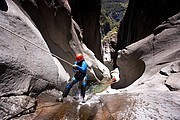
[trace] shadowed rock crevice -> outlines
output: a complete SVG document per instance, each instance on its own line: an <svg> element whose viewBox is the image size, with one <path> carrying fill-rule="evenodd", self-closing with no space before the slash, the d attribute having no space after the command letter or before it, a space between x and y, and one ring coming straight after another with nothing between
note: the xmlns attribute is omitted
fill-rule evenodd
<svg viewBox="0 0 180 120"><path fill-rule="evenodd" d="M4 72L5 74L5 72L8 67L8 66L2 63L0 63L0 77Z"/></svg>
<svg viewBox="0 0 180 120"><path fill-rule="evenodd" d="M145 70L145 64L143 60L139 59L138 58L138 53L136 54L131 54L130 56L126 55L126 53L123 53L124 55L121 56L121 60L119 60L117 61L120 68L120 76L121 80L120 81L116 83L111 86L113 89L117 89L124 88L130 85L134 82L139 78L141 77Z"/></svg>
<svg viewBox="0 0 180 120"><path fill-rule="evenodd" d="M169 76L166 72L162 71L158 72L162 75L167 76Z"/></svg>
<svg viewBox="0 0 180 120"><path fill-rule="evenodd" d="M72 15L74 20L77 22L81 29L83 34L83 42L86 44L89 49L91 49L97 58L102 61L101 48L101 44L100 27L99 21L100 17L100 13L101 9L100 0L87 0L89 1L81 0L68 0L69 4L70 4L71 8Z"/></svg>
<svg viewBox="0 0 180 120"><path fill-rule="evenodd" d="M179 11L180 1L178 0L176 0L172 2L171 0L153 0L149 1L139 0L140 1L129 0L129 4L124 18L120 24L121 25L118 31L118 39L116 49L117 51L121 49L125 48L125 46L129 45L151 34L155 28L159 25L164 21L165 21L170 17L178 13L180 10Z"/></svg>
<svg viewBox="0 0 180 120"><path fill-rule="evenodd" d="M177 91L178 89L177 88L173 88L172 86L165 83L166 87L171 91Z"/></svg>
<svg viewBox="0 0 180 120"><path fill-rule="evenodd" d="M8 9L8 8L7 4L5 0L0 0L0 10L5 11L9 10Z"/></svg>
<svg viewBox="0 0 180 120"><path fill-rule="evenodd" d="M177 20L180 18L180 13L176 15L163 22L163 24L158 26L158 27L154 29L153 34L156 35L163 31L164 30L170 28L174 28L172 27L176 28L177 25L180 24L180 22L178 21L174 21Z"/></svg>

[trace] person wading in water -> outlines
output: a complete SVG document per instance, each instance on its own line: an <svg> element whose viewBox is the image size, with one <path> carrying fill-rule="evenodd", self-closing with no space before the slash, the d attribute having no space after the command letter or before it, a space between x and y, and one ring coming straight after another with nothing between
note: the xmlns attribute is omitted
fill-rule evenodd
<svg viewBox="0 0 180 120"><path fill-rule="evenodd" d="M79 87L82 100L83 104L85 101L85 95L87 83L88 75L86 73L87 68L87 64L84 59L82 53L78 53L77 55L76 53L76 61L75 61L73 66L73 70L75 74L72 78L66 85L65 90L64 90L61 98L58 99L60 100L58 101L63 102L63 99L69 94L70 90L73 86L75 84L78 82L79 82Z"/></svg>

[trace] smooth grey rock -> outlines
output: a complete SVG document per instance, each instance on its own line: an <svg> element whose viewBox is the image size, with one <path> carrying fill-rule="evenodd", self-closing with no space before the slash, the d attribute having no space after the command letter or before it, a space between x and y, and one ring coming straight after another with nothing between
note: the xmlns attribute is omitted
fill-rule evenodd
<svg viewBox="0 0 180 120"><path fill-rule="evenodd" d="M46 86L50 86L54 88L62 87L57 84L58 78L58 70L46 43L37 29L32 23L29 19L16 5L13 1L6 1L7 3L8 11L0 11L0 70L0 96L1 108L0 112L1 114L0 119L4 118L5 119L11 118L11 117L15 116L23 111L31 106L35 105L35 100L29 96L33 91L37 94L49 88ZM37 45L42 48L48 51L44 51L36 46Z"/></svg>

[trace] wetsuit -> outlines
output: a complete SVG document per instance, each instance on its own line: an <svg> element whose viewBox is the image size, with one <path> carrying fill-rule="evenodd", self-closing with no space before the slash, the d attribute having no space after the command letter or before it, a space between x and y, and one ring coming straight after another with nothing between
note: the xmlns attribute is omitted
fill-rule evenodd
<svg viewBox="0 0 180 120"><path fill-rule="evenodd" d="M85 60L80 61L79 63L76 61L73 63L78 66L74 68L73 67L73 71L75 72L75 74L72 78L69 83L68 82L62 96L64 97L68 97L66 96L70 93L69 92L73 85L77 83L78 82L80 82L80 86L79 86L81 90L81 95L84 99L85 95L85 94L87 83L88 75L86 74L87 66L87 62L86 64Z"/></svg>

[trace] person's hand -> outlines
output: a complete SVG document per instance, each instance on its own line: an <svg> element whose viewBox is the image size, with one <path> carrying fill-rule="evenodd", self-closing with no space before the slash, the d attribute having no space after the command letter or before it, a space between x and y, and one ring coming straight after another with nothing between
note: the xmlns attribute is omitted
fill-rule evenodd
<svg viewBox="0 0 180 120"><path fill-rule="evenodd" d="M79 73L79 70L75 70L75 73Z"/></svg>
<svg viewBox="0 0 180 120"><path fill-rule="evenodd" d="M79 65L75 65L74 63L73 68L75 68Z"/></svg>

